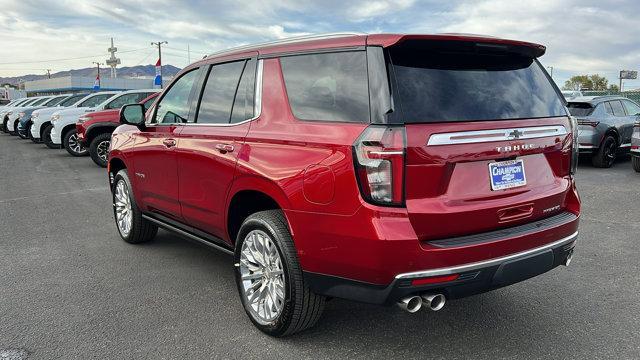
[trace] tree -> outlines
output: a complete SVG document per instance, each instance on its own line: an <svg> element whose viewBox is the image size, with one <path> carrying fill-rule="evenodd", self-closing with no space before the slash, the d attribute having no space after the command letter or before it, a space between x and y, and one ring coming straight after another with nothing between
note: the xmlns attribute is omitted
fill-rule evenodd
<svg viewBox="0 0 640 360"><path fill-rule="evenodd" d="M611 84L611 86L610 84L608 90L614 92L618 92L620 91L619 86L615 84Z"/></svg>
<svg viewBox="0 0 640 360"><path fill-rule="evenodd" d="M606 78L601 76L597 74L591 75L580 75L574 76L565 82L563 89L568 90L607 90L608 82Z"/></svg>

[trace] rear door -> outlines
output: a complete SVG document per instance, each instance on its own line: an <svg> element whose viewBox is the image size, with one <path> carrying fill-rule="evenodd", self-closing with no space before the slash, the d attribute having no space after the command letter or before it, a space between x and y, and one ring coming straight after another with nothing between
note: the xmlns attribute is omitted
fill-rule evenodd
<svg viewBox="0 0 640 360"><path fill-rule="evenodd" d="M390 115L390 121L405 123L407 141L405 189L406 204L412 224L420 239L427 240L479 233L529 222L562 212L570 185L571 125L559 93L537 60L523 54L496 48L450 43L405 44L389 51L392 65L395 121Z"/></svg>
<svg viewBox="0 0 640 360"><path fill-rule="evenodd" d="M626 113L626 120L624 125L623 136L623 144L620 146L627 147L631 146L631 140L634 128L634 125L638 120L640 116L640 106L631 101L627 100L621 100L625 109Z"/></svg>
<svg viewBox="0 0 640 360"><path fill-rule="evenodd" d="M612 100L607 102L610 105L613 116L612 118L620 136L618 145L623 147L630 143L631 139L631 134L633 126L633 122L631 122L628 118L621 100Z"/></svg>
<svg viewBox="0 0 640 360"><path fill-rule="evenodd" d="M234 177L237 159L250 125L248 120L254 117L254 89L256 70L256 59L252 58L212 65L209 70L197 106L196 122L184 127L180 135L180 141L177 148L178 158L179 194L183 217L188 224L219 238L225 238L225 203L227 194Z"/></svg>
<svg viewBox="0 0 640 360"><path fill-rule="evenodd" d="M199 69L194 69L181 75L164 93L154 109L149 122L144 130L134 133L135 141L133 158L135 174L130 174L139 192L138 196L146 210L178 220L182 219L178 195L178 172L175 152L179 139L179 134L184 124L193 122L195 116L190 110L191 98L195 84L199 74Z"/></svg>

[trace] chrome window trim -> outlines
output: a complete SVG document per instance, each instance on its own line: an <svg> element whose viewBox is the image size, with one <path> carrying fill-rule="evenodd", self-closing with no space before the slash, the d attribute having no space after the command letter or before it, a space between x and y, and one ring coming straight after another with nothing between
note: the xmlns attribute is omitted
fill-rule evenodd
<svg viewBox="0 0 640 360"><path fill-rule="evenodd" d="M469 131L445 133L432 134L428 141L427 146L434 146L478 143L516 140L540 138L552 136L560 136L569 134L564 126L560 125L558 126L542 126L534 127L512 128L489 130ZM518 136L513 135L517 132Z"/></svg>
<svg viewBox="0 0 640 360"><path fill-rule="evenodd" d="M255 120L260 117L261 113L262 103L262 94L263 72L263 60L259 59L257 65L255 86L254 93L254 115L253 117L240 122L234 123L225 123L221 124L209 123L196 123L198 122L190 123L155 123L147 124L146 127L163 126L196 126L219 127L224 127L235 126L239 125Z"/></svg>
<svg viewBox="0 0 640 360"><path fill-rule="evenodd" d="M456 274L480 269L501 264L507 261L514 260L527 257L534 254L565 245L577 240L578 233L577 231L571 235L551 243L538 247L521 252L505 256L478 262L451 267L405 273L400 274L395 276L395 280L420 278Z"/></svg>

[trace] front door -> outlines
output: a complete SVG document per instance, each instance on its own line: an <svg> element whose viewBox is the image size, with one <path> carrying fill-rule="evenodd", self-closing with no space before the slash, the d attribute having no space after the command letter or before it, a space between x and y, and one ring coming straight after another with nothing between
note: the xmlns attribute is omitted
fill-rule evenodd
<svg viewBox="0 0 640 360"><path fill-rule="evenodd" d="M226 239L225 212L226 197L234 178L237 158L240 152L250 125L249 120L255 115L253 107L256 60L250 59L212 65L204 83L195 123L183 128L177 149L178 157L179 195L184 220L191 226L222 239Z"/></svg>
<svg viewBox="0 0 640 360"><path fill-rule="evenodd" d="M163 93L161 98L151 113L149 122L144 130L139 132L136 136L134 148L134 172L133 177L139 192L139 198L145 211L156 213L178 220L182 218L178 196L178 185L177 160L175 150L179 143L179 135L184 125L193 121L193 116L190 112L190 101L193 88L199 72L195 69L184 74L177 80L171 84L170 88Z"/></svg>

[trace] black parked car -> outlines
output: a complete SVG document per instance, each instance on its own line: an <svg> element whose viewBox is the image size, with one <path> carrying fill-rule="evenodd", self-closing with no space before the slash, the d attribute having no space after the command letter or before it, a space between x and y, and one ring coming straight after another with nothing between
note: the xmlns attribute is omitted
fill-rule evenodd
<svg viewBox="0 0 640 360"><path fill-rule="evenodd" d="M595 97L581 97L570 100L567 105L571 114L576 117L579 125L579 147L580 153L586 153L592 155L592 162L595 167L607 168L612 166L618 152L628 152L631 147L631 141L634 125L640 117L640 105L626 98L619 96L599 96Z"/></svg>

